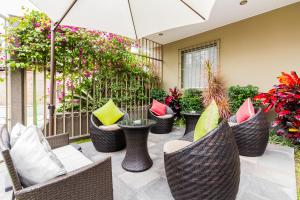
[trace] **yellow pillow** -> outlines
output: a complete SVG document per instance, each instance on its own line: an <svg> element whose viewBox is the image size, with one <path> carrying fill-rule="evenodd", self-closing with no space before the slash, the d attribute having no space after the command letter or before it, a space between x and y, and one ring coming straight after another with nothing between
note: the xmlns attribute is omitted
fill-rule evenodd
<svg viewBox="0 0 300 200"><path fill-rule="evenodd" d="M212 102L205 110L201 115L196 125L194 135L194 141L196 141L200 139L206 135L208 133L214 129L218 126L219 118L220 118L218 109L217 105L215 101L212 101Z"/></svg>
<svg viewBox="0 0 300 200"><path fill-rule="evenodd" d="M102 124L106 126L111 125L115 123L122 117L123 117L124 113L120 111L118 107L116 106L112 100L111 98L105 105L93 112L94 115L99 119Z"/></svg>

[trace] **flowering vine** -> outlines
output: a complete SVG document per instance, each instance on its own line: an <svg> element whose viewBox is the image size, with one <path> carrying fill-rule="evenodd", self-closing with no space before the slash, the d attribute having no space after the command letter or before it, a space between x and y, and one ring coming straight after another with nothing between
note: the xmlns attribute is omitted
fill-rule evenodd
<svg viewBox="0 0 300 200"><path fill-rule="evenodd" d="M93 91L99 89L99 87L92 88L93 83L102 84L108 81L115 80L115 77L119 77L120 83L111 83L109 89L113 90L117 93L127 90L125 82L131 83L130 92L136 92L138 100L145 100L144 88L139 80L143 80L143 84L155 82L158 78L152 73L151 66L148 60L143 57L137 56L131 52L131 48L138 45L135 42L127 38L110 33L70 26L62 25L58 27L56 34L55 53L57 72L57 97L60 102L72 102L78 93L88 96L100 91ZM37 11L27 11L23 18L15 17L9 18L9 25L4 36L8 44L6 50L12 59L7 60L12 70L20 68L24 69L41 71L48 68L50 60L50 56L51 20L44 14ZM115 101L132 101L133 97L115 97ZM100 104L97 100L92 101ZM100 92L105 93L101 88ZM138 84L133 82L137 80Z"/></svg>

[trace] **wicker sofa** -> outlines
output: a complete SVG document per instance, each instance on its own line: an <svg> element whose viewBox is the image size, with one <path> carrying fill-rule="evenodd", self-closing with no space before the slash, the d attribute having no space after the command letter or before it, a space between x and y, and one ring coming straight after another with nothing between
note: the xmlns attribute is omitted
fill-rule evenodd
<svg viewBox="0 0 300 200"><path fill-rule="evenodd" d="M175 118L175 114L171 108L167 106L167 110L166 117L164 116L158 116L153 113L150 108L149 106L148 111L148 118L153 120L157 122L156 124L151 127L151 132L154 133L159 134L163 134L170 133L172 130Z"/></svg>
<svg viewBox="0 0 300 200"><path fill-rule="evenodd" d="M93 144L96 150L100 152L113 152L121 150L125 148L126 147L126 143L125 136L121 128L117 127L119 128L112 130L106 130L101 128L102 124L92 113L90 119L90 124L89 128L90 132L90 136ZM124 111L120 109L123 113L125 113L123 117L122 118L117 121L120 121L129 118L129 115Z"/></svg>
<svg viewBox="0 0 300 200"><path fill-rule="evenodd" d="M112 200L113 198L112 176L111 159L110 157L104 160L93 163L76 170L43 183L24 188L21 183L17 172L16 172L14 164L10 155L10 150L2 139L2 135L0 133L0 147L13 187L13 196L18 200L68 200L76 200L80 199L91 200L97 199L106 200ZM69 144L69 135L67 134L60 135L47 138L50 145L54 150Z"/></svg>
<svg viewBox="0 0 300 200"><path fill-rule="evenodd" d="M251 118L241 123L237 124L236 123L236 115L232 116L229 120L236 142L237 143L240 155L251 157L254 157L263 155L266 149L268 143L269 135L269 125L266 117L264 112L263 112L261 108L257 108L259 109L256 109L256 115Z"/></svg>
<svg viewBox="0 0 300 200"><path fill-rule="evenodd" d="M188 141L185 145L179 148L173 147L172 151L167 152L165 148L168 143L165 144L164 151L164 158L166 175L173 197L177 200L234 200L238 192L240 177L240 163L238 149L230 128L227 122L225 120L219 124L219 127L210 132L203 138L196 142L193 142L193 131L182 137L181 140Z"/></svg>

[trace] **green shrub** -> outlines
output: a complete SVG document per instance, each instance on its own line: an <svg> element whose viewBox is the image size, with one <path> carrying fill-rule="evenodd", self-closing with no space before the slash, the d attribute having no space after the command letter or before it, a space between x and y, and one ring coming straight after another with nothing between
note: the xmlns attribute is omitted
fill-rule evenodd
<svg viewBox="0 0 300 200"><path fill-rule="evenodd" d="M150 97L151 95L151 101L154 99L160 102L165 102L165 99L167 95L166 91L160 88L153 88L151 91Z"/></svg>
<svg viewBox="0 0 300 200"><path fill-rule="evenodd" d="M181 110L184 111L196 111L200 112L203 110L202 99L202 91L201 91L197 89L188 89L184 91L184 94L180 99Z"/></svg>
<svg viewBox="0 0 300 200"><path fill-rule="evenodd" d="M253 100L253 97L258 94L258 87L250 85L241 87L243 86L236 85L238 86L231 86L228 91L229 100L231 111L232 113L236 113L236 112L238 109L243 103L247 98L251 98ZM258 106L259 104L259 102L253 101L254 105L254 106Z"/></svg>

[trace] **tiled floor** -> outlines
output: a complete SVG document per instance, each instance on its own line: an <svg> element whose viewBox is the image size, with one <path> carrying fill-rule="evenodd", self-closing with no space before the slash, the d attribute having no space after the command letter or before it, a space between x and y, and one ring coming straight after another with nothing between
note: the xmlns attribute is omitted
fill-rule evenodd
<svg viewBox="0 0 300 200"><path fill-rule="evenodd" d="M254 158L244 157L240 157L241 161L241 179L239 193L237 199L240 200L296 200L296 190L294 158L294 154L293 149L275 145L269 145L263 157ZM133 173L125 171L120 165L124 157L125 150L114 153L100 153L96 151L91 143L87 143L81 144L83 149L83 153L93 161L101 159L108 156L112 156L113 173L114 195L114 200L171 200L173 199L168 186L164 171L163 152L163 144L167 141L180 138L184 130L176 129L170 134L162 135L150 134L148 145L150 155L153 160L153 166L147 171L139 173ZM0 164L0 199L5 200L10 195L3 193L3 165Z"/></svg>

